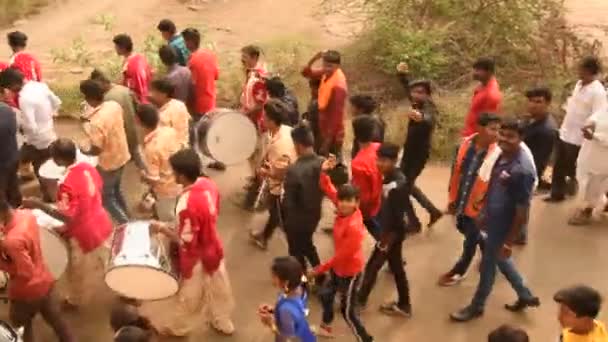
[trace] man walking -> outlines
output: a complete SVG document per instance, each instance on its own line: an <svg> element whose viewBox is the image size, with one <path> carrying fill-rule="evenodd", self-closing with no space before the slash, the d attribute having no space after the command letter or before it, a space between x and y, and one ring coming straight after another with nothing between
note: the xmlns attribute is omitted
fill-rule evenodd
<svg viewBox="0 0 608 342"><path fill-rule="evenodd" d="M176 26L174 22L168 19L162 19L157 26L157 29L161 32L162 37L175 52L177 57L177 62L182 66L187 66L190 56L190 52L187 47L184 40L183 36L179 33Z"/></svg>
<svg viewBox="0 0 608 342"><path fill-rule="evenodd" d="M480 82L474 92L469 111L465 119L465 125L461 134L462 139L475 133L478 117L483 113L498 113L502 102L502 96L498 82L495 76L495 63L491 58L484 57L478 59L473 65L473 79Z"/></svg>
<svg viewBox="0 0 608 342"><path fill-rule="evenodd" d="M576 178L576 163L581 145L584 139L582 130L590 117L597 114L606 109L608 102L606 91L603 85L598 79L601 69L600 61L595 57L586 57L579 63L579 79L566 105L566 113L559 132L559 139L556 149L556 157L553 170L551 195L544 200L550 202L559 202L565 200L567 194L575 194L577 189Z"/></svg>

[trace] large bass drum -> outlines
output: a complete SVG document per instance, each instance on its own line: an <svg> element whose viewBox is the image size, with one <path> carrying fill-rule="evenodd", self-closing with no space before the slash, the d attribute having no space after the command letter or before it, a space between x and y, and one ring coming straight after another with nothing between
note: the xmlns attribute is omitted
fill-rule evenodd
<svg viewBox="0 0 608 342"><path fill-rule="evenodd" d="M179 279L175 262L176 258L172 257L171 250L166 242L159 239L155 239L150 236L149 226L150 222L146 221L134 221L116 228L113 239L109 264L105 276L105 282L112 290L125 297L140 300L157 300L166 298L176 294L179 288Z"/></svg>
<svg viewBox="0 0 608 342"><path fill-rule="evenodd" d="M196 130L196 141L201 152L207 156L226 165L234 165L246 161L255 151L258 141L258 136L256 127L247 116L237 111L228 109L217 109L203 116L198 124Z"/></svg>
<svg viewBox="0 0 608 342"><path fill-rule="evenodd" d="M61 221L55 219L39 209L34 209L32 212L36 218L40 231L40 239L42 255L44 260L55 279L59 279L65 271L68 265L68 248L65 240L54 230L64 225Z"/></svg>

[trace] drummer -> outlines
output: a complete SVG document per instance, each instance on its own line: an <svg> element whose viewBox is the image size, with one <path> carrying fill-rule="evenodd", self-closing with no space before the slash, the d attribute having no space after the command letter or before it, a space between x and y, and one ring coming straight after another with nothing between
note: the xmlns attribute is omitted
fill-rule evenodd
<svg viewBox="0 0 608 342"><path fill-rule="evenodd" d="M9 284L8 295L10 301L9 316L12 325L17 328L24 328L23 342L34 342L34 337L32 323L36 315L40 313L45 321L52 327L60 342L73 342L75 339L68 325L61 315L54 291L54 280L42 256L38 224L35 217L31 211L25 209L13 210L5 200L0 199L0 270L8 273L11 279Z"/></svg>
<svg viewBox="0 0 608 342"><path fill-rule="evenodd" d="M202 309L211 327L223 335L232 335L235 329L230 315L234 306L231 288L223 260L224 256L223 249L216 227L219 211L219 190L213 181L202 175L200 158L194 150L185 148L170 157L169 161L174 172L177 183L186 187L178 199L175 212L178 219L175 224L156 222L151 223L151 231L160 233L178 245L178 263L181 276L180 287L177 294L164 300L143 303L139 310L142 316L148 319L159 334L173 336L188 336L197 325Z"/></svg>
<svg viewBox="0 0 608 342"><path fill-rule="evenodd" d="M142 179L150 186L155 198L155 214L158 219L165 222L173 222L175 218L174 214L177 197L181 190L181 186L177 184L169 160L170 156L179 151L182 147L174 129L170 127L160 125L160 115L157 109L151 105L140 105L137 110L136 115L138 123L142 126L144 134L143 149L143 156L146 167L146 171L142 171Z"/></svg>
<svg viewBox="0 0 608 342"><path fill-rule="evenodd" d="M69 260L67 272L68 288L68 294L64 302L65 306L69 308L76 308L88 303L95 287L102 281L101 276L104 265L106 250L104 243L110 236L112 229L112 222L103 207L101 198L102 180L96 169L90 164L76 159L77 151L75 143L69 139L62 138L52 143L50 150L52 159L58 166L66 167L67 173L60 182L57 195L57 209L36 199L24 199L23 207L42 210L49 215L63 222L65 226L57 230L67 239L69 250Z"/></svg>

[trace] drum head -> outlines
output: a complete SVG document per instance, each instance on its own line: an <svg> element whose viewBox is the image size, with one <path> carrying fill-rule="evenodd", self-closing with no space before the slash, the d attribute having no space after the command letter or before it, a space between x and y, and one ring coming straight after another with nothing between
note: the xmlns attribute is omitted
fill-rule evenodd
<svg viewBox="0 0 608 342"><path fill-rule="evenodd" d="M177 279L164 271L151 267L135 265L133 266L118 266L110 269L105 275L105 282L112 290L123 296L139 300L158 300L166 298L176 294L179 288Z"/></svg>
<svg viewBox="0 0 608 342"><path fill-rule="evenodd" d="M65 167L58 166L52 159L48 159L40 168L39 171L40 177L51 180L57 180L61 179L64 175L66 171Z"/></svg>
<svg viewBox="0 0 608 342"><path fill-rule="evenodd" d="M33 212L36 217L40 230L40 235L41 249L44 260L55 279L59 279L66 270L68 262L68 252L67 247L64 241L53 229L63 225L61 222L38 210L34 210Z"/></svg>
<svg viewBox="0 0 608 342"><path fill-rule="evenodd" d="M206 146L208 151L212 158L227 165L233 165L243 162L253 154L256 148L257 142L257 130L253 123L242 113L232 112L223 112L216 114L211 118L212 122L207 132L206 139Z"/></svg>

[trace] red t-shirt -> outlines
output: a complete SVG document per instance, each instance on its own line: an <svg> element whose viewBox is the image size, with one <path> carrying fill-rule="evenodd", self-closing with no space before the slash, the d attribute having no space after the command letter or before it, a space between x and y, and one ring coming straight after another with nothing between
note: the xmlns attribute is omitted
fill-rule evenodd
<svg viewBox="0 0 608 342"><path fill-rule="evenodd" d="M363 250L363 244L366 233L362 215L360 210L356 210L353 214L346 216L337 215L333 227L334 249L334 256L324 263L315 268L314 272L317 274L325 273L331 269L340 277L352 277L362 272L365 264L365 260ZM320 179L320 186L333 203L337 204L337 192L331 181L330 177L326 174L322 173Z"/></svg>
<svg viewBox="0 0 608 342"><path fill-rule="evenodd" d="M134 53L128 57L126 59L123 69L123 85L129 88L134 93L137 100L141 103L149 103L148 98L149 84L152 80L152 71L144 55Z"/></svg>
<svg viewBox="0 0 608 342"><path fill-rule="evenodd" d="M261 66L259 66L247 72L247 78L243 86L241 98L241 110L246 113L253 109L257 105L262 105L262 109L254 115L256 116L250 118L256 125L259 131L262 132L266 130L264 123L264 117L265 113L263 107L268 98L268 94L264 78L267 74L266 70Z"/></svg>
<svg viewBox="0 0 608 342"><path fill-rule="evenodd" d="M469 111L465 119L465 125L460 136L466 137L477 132L476 128L477 126L477 121L480 115L485 112L496 113L499 111L502 99L502 95L500 91L499 84L495 78L491 78L485 86L481 85L476 88L474 93Z"/></svg>
<svg viewBox="0 0 608 342"><path fill-rule="evenodd" d="M377 151L381 144L379 143L371 143L371 145L359 151L351 163L352 175L352 183L360 189L360 208L362 213L365 218L373 218L378 214L381 204L382 186L383 180L382 175L378 169L376 164L377 156Z"/></svg>
<svg viewBox="0 0 608 342"><path fill-rule="evenodd" d="M26 82L31 80L41 82L42 80L42 76L41 67L39 61L30 53L25 51L21 51L14 54L11 58L9 65L14 68L20 71L23 75Z"/></svg>
<svg viewBox="0 0 608 342"><path fill-rule="evenodd" d="M4 62L0 62L0 72L6 70L9 66L9 64Z"/></svg>
<svg viewBox="0 0 608 342"><path fill-rule="evenodd" d="M101 197L103 182L95 167L85 162L81 162L70 166L64 179L59 185L57 195L57 206L62 214L69 217L70 221L66 228L66 235L70 238L74 238L78 243L85 254L101 246L109 237L112 231L112 222L109 217L102 204L102 197Z"/></svg>
<svg viewBox="0 0 608 342"><path fill-rule="evenodd" d="M33 213L29 210L15 210L12 220L5 226L0 226L4 236L0 244L2 248L0 255L0 270L7 272L10 277L8 292L9 298L13 300L34 301L47 295L52 287L54 280L43 258L40 242L40 229Z"/></svg>
<svg viewBox="0 0 608 342"><path fill-rule="evenodd" d="M189 62L189 66L191 73L195 91L194 98L194 107L197 114L202 115L212 111L216 106L216 81L219 77L219 69L216 56L210 50L199 49L191 54Z"/></svg>
<svg viewBox="0 0 608 342"><path fill-rule="evenodd" d="M201 177L192 185L184 190L177 204L178 232L181 242L179 248L179 262L181 274L186 279L192 276L193 269L197 262L201 261L205 272L212 274L218 269L223 259L223 247L217 231L217 221L219 214L219 207L220 201L218 188L213 181L205 177Z"/></svg>

